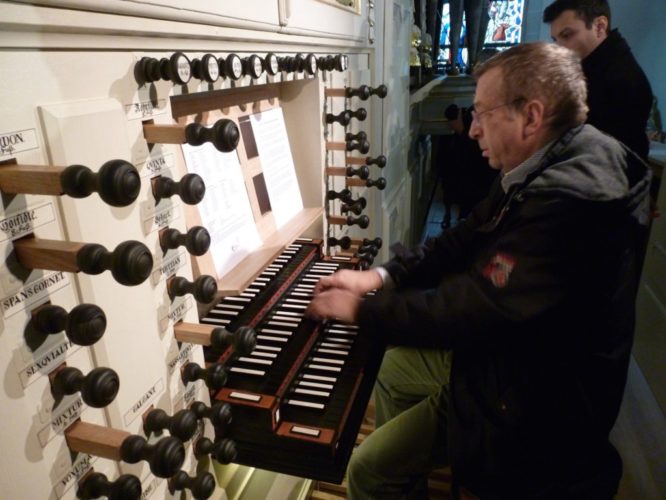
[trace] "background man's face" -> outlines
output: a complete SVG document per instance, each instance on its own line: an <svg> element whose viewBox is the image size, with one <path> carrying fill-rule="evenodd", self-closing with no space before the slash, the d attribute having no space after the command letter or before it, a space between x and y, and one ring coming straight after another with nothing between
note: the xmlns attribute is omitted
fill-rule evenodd
<svg viewBox="0 0 666 500"><path fill-rule="evenodd" d="M596 26L596 18L589 29L587 28L584 21L577 16L575 10L566 10L551 23L550 30L552 39L559 45L567 48L573 51L582 59L586 58L606 37L605 29L602 34Z"/></svg>

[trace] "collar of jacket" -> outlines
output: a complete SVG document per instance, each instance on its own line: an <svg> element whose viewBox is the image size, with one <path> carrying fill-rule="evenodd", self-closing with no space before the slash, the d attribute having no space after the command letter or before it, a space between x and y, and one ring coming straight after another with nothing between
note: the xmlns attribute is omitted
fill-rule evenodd
<svg viewBox="0 0 666 500"><path fill-rule="evenodd" d="M611 64L617 59L618 55L631 51L626 41L616 28L611 31L608 36L595 50L582 60L582 69L587 76L591 70Z"/></svg>

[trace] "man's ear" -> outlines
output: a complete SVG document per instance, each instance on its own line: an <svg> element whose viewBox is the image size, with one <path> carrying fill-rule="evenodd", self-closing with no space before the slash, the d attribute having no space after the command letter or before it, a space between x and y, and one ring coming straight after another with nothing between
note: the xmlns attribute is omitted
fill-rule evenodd
<svg viewBox="0 0 666 500"><path fill-rule="evenodd" d="M540 131L545 126L544 117L545 108L542 102L538 100L532 100L527 103L523 109L523 114L525 118L524 132L525 138L533 135Z"/></svg>
<svg viewBox="0 0 666 500"><path fill-rule="evenodd" d="M597 16L593 21L593 28L595 36L599 38L604 38L608 35L609 21L606 16Z"/></svg>

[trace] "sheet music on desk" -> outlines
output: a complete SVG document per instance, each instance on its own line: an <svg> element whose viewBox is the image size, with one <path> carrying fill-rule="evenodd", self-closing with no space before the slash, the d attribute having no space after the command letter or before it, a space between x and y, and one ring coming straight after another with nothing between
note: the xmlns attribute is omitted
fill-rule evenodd
<svg viewBox="0 0 666 500"><path fill-rule="evenodd" d="M278 107L258 113L250 116L251 124L259 155L273 215L277 228L282 227L303 209L303 204L290 148L282 109Z"/></svg>
<svg viewBox="0 0 666 500"><path fill-rule="evenodd" d="M204 180L206 187L206 193L202 201L197 205L203 226L209 231L211 238L210 251L218 277L222 277L254 250L259 247L262 243L256 227L237 152L222 153L209 143L199 146L181 145L188 172L199 174Z"/></svg>

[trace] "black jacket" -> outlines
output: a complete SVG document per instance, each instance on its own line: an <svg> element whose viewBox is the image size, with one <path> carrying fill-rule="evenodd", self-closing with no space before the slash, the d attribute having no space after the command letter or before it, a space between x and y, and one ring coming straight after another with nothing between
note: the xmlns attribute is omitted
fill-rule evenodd
<svg viewBox="0 0 666 500"><path fill-rule="evenodd" d="M611 135L626 145L645 160L649 151L649 141L646 134L646 126L652 104L652 93L650 85L642 69L638 64L625 40L616 29L590 54L582 62L583 71L587 80L589 113L587 123Z"/></svg>
<svg viewBox="0 0 666 500"><path fill-rule="evenodd" d="M524 184L505 195L498 179L488 196L463 223L441 234L430 249L398 256L385 266L397 284L397 289L383 291L365 300L358 309L361 329L390 344L450 348L453 352L449 408L449 453L455 480L483 498L549 498L544 491L556 498L565 498L561 491L596 473L609 451L608 434L616 418L623 393L634 327L634 232L646 216L649 172L644 162L610 137L587 125L568 132L550 148L539 168Z"/></svg>

